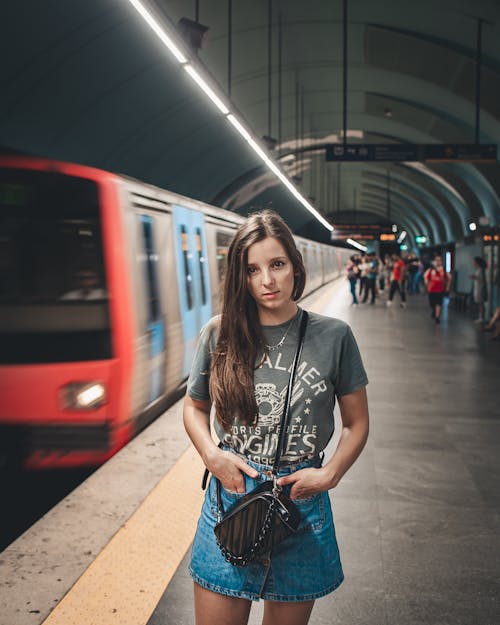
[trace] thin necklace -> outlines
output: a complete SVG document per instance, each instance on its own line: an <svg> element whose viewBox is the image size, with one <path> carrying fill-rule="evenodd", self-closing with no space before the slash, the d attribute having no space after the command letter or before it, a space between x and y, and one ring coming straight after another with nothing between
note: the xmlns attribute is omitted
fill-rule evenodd
<svg viewBox="0 0 500 625"><path fill-rule="evenodd" d="M281 347L284 343L292 325L296 318L296 314L290 321L284 335L276 345L272 345L265 344L265 347L270 351L276 350L277 349Z"/></svg>

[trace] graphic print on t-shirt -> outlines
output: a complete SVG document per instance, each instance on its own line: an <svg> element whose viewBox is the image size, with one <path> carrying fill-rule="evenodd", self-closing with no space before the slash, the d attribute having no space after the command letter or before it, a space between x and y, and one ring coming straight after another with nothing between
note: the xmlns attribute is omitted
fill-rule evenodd
<svg viewBox="0 0 500 625"><path fill-rule="evenodd" d="M254 427L238 424L232 425L231 432L224 435L225 442L255 462L268 465L275 455L280 429L280 422L282 417L288 385L289 370L281 365L282 355L279 351L272 359L269 354L256 372L256 377L268 379L274 379L269 370L286 372L281 377L283 386L279 388L273 382L255 382L255 393L259 414L258 422ZM290 404L291 417L289 421L282 457L289 460L294 458L312 456L318 453L317 446L318 427L312 423L312 411L315 398L327 391L327 385L321 372L304 360L298 366Z"/></svg>

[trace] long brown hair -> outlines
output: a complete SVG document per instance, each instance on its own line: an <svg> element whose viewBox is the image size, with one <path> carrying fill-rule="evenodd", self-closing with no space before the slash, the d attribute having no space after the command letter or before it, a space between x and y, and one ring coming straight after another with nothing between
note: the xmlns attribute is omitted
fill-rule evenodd
<svg viewBox="0 0 500 625"><path fill-rule="evenodd" d="M298 300L302 295L305 285L305 270L301 254L297 248L291 231L281 217L273 211L265 210L253 214L238 229L229 247L223 291L221 320L218 341L212 358L210 380L210 395L215 406L216 416L224 430L228 431L237 417L243 424L252 425L256 423L258 416L258 409L254 394L253 377L257 357L263 350L264 342L255 301L250 294L247 286L248 252L250 246L268 237L272 237L278 240L284 248L293 266L294 278L293 301Z"/></svg>

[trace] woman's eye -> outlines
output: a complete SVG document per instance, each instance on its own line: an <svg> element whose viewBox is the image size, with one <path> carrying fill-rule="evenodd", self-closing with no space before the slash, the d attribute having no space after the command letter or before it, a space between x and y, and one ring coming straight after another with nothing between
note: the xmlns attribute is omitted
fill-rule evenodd
<svg viewBox="0 0 500 625"><path fill-rule="evenodd" d="M273 267L279 268L283 266L284 266L285 263L282 261L276 261L273 263Z"/></svg>
<svg viewBox="0 0 500 625"><path fill-rule="evenodd" d="M248 267L247 270L248 274L252 274L256 272L256 268L254 267Z"/></svg>

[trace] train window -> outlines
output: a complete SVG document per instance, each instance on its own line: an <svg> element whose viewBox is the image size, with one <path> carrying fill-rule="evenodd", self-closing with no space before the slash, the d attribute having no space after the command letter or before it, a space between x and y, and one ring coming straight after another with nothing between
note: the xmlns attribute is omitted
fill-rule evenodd
<svg viewBox="0 0 500 625"><path fill-rule="evenodd" d="M107 358L111 355L110 329L107 288L104 264L98 189L95 182L54 172L34 171L11 168L0 168L0 315L4 331L0 337L2 362L52 362ZM82 316L93 322L82 322Z"/></svg>
<svg viewBox="0 0 500 625"><path fill-rule="evenodd" d="M223 280L225 274L228 250L230 244L233 237L233 235L220 231L216 231L216 258L218 277L220 284Z"/></svg>
<svg viewBox="0 0 500 625"><path fill-rule="evenodd" d="M197 255L199 266L200 280L202 300L202 304L205 305L207 302L207 298L205 278L205 270L206 260L203 254L203 244L201 228L197 227L196 230L196 247Z"/></svg>
<svg viewBox="0 0 500 625"><path fill-rule="evenodd" d="M94 182L54 173L7 169L0 169L0 302L28 305L41 303L45 304L60 301L64 294L72 292L76 301L80 289L82 300L106 299L106 289L97 188Z"/></svg>
<svg viewBox="0 0 500 625"><path fill-rule="evenodd" d="M157 274L157 267L158 257L154 250L153 227L153 221L151 217L141 216L141 220L144 239L146 270L148 293L148 322L150 323L159 319L160 315L160 311Z"/></svg>
<svg viewBox="0 0 500 625"><path fill-rule="evenodd" d="M189 267L189 242L187 230L185 226L181 225L180 229L181 237L181 245L183 256L183 262L185 282L185 287L187 306L188 310L192 310L193 306L192 282L192 278Z"/></svg>

